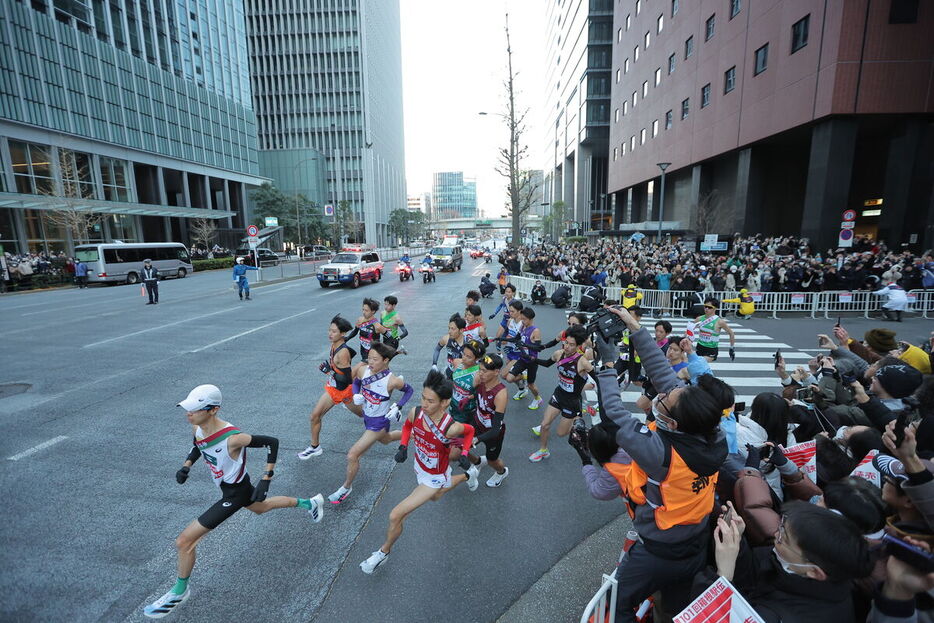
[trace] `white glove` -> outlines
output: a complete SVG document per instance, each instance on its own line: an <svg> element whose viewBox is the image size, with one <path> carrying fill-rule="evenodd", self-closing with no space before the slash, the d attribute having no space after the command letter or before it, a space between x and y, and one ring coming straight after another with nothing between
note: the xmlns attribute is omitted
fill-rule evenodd
<svg viewBox="0 0 934 623"><path fill-rule="evenodd" d="M398 405L394 403L387 412L385 416L387 420L398 422L401 415L401 411Z"/></svg>
<svg viewBox="0 0 934 623"><path fill-rule="evenodd" d="M431 370L434 371L438 371L438 366L435 364L434 363L431 367Z"/></svg>
<svg viewBox="0 0 934 623"><path fill-rule="evenodd" d="M361 394L353 394L353 403L356 405L362 405L366 402L365 397Z"/></svg>

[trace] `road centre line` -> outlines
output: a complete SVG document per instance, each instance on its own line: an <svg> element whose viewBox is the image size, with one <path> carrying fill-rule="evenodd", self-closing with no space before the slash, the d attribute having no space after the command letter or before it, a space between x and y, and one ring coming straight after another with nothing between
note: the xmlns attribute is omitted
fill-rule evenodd
<svg viewBox="0 0 934 623"><path fill-rule="evenodd" d="M8 460L15 461L25 458L42 450L58 443L68 438L69 437L61 435L36 445L20 453L7 457Z"/></svg>
<svg viewBox="0 0 934 623"><path fill-rule="evenodd" d="M168 323L154 327L151 327L123 335L111 338L85 345L83 348L88 348L112 342L158 330L203 318L238 310L246 308L238 306L239 307L232 307L221 310Z"/></svg>
<svg viewBox="0 0 934 623"><path fill-rule="evenodd" d="M195 353L200 352L213 347L217 346L280 323L316 311L316 307L311 309L288 316L259 326L218 341L188 352Z"/></svg>

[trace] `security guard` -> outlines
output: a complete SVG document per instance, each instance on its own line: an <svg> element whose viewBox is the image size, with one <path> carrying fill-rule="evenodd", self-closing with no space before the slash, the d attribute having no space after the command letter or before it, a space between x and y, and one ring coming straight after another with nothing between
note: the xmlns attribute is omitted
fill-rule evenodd
<svg viewBox="0 0 934 623"><path fill-rule="evenodd" d="M142 271L142 277L149 299L148 304L157 304L159 299L158 286L159 273L157 269L151 265L151 259L144 259L144 265Z"/></svg>
<svg viewBox="0 0 934 623"><path fill-rule="evenodd" d="M739 291L739 296L733 299L725 299L721 302L728 303L736 303L739 305L737 313L737 316L745 319L751 317L755 311L755 303L752 297L748 293L748 291L744 288Z"/></svg>
<svg viewBox="0 0 934 623"><path fill-rule="evenodd" d="M642 292L638 290L634 284L629 284L623 292L621 298L621 302L624 308L629 309L639 304L643 297Z"/></svg>

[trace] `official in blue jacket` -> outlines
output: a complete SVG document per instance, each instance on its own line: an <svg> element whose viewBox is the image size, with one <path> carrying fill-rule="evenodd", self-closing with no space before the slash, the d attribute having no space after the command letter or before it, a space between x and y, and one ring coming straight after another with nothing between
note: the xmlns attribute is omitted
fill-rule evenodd
<svg viewBox="0 0 934 623"><path fill-rule="evenodd" d="M256 267L245 265L243 257L237 257L235 266L233 268L233 280L236 285L237 283L239 297L242 301L245 295L247 300L250 300L250 292L249 283L246 274L247 270L258 270Z"/></svg>

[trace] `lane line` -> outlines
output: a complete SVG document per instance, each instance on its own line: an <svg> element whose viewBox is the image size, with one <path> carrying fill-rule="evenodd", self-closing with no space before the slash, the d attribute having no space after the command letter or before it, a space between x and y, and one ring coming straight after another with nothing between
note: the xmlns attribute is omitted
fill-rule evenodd
<svg viewBox="0 0 934 623"><path fill-rule="evenodd" d="M192 353L196 353L228 342L253 333L288 320L316 311L316 307L311 309L274 321L259 326L229 337L212 343L188 352Z"/></svg>
<svg viewBox="0 0 934 623"><path fill-rule="evenodd" d="M214 312L184 319L154 327L151 327L123 335L111 338L85 345L81 348L88 348L101 345L151 332L203 318L247 308L238 306L239 307L232 307Z"/></svg>
<svg viewBox="0 0 934 623"><path fill-rule="evenodd" d="M18 454L6 458L11 461L16 461L20 460L58 443L68 438L67 436L59 436L41 443Z"/></svg>

